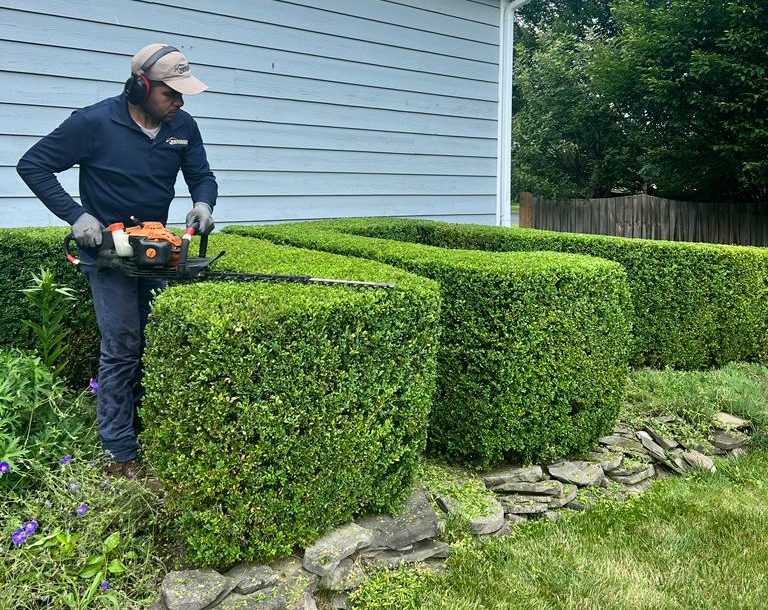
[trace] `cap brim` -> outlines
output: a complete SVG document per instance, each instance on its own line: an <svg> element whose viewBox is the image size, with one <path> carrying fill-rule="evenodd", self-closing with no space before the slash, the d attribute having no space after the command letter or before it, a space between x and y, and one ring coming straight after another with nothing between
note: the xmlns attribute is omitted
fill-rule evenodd
<svg viewBox="0 0 768 610"><path fill-rule="evenodd" d="M208 86L191 74L186 75L181 77L163 80L164 83L171 88L180 93L188 95L192 95L200 93L208 89Z"/></svg>

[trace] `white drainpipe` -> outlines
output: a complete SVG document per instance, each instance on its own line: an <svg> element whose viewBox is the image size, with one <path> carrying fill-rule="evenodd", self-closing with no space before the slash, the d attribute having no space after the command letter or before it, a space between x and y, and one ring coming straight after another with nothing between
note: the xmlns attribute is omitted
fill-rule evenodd
<svg viewBox="0 0 768 610"><path fill-rule="evenodd" d="M499 92L497 161L497 194L496 201L497 205L496 226L511 226L511 173L512 141L512 93L513 71L514 11L532 0L501 0L500 13L500 46L499 69Z"/></svg>

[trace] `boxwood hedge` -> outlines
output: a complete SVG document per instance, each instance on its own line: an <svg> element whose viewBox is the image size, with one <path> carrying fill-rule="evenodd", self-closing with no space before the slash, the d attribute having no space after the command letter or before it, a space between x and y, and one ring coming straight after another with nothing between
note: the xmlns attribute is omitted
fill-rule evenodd
<svg viewBox="0 0 768 610"><path fill-rule="evenodd" d="M551 251L586 254L618 262L626 269L631 291L634 311L632 365L696 369L722 365L728 362L766 360L768 346L768 250L760 248L622 238L597 235L574 234L528 229L516 229L389 218L333 221L328 225L339 231L451 248L503 251Z"/></svg>
<svg viewBox="0 0 768 610"><path fill-rule="evenodd" d="M628 289L624 270L616 263L590 257L552 253L500 253L452 250L338 233L317 222L228 228L227 232L264 237L279 242L379 260L439 281L443 302L441 321L443 331L438 359L438 388L430 420L429 443L433 449L448 456L487 464L502 460L552 459L588 448L598 436L610 429L617 414L627 374L627 352L630 341Z"/></svg>
<svg viewBox="0 0 768 610"><path fill-rule="evenodd" d="M408 492L426 437L428 410L434 389L440 297L434 282L379 263L292 248L228 235L213 235L210 250L225 249L228 253L216 266L221 269L396 282L394 290L292 284L212 282L174 286L157 296L147 330L145 419L146 429L141 439L145 454L167 486L167 505L194 564L224 566L242 560L268 560L314 540L321 533L364 512L394 508Z"/></svg>

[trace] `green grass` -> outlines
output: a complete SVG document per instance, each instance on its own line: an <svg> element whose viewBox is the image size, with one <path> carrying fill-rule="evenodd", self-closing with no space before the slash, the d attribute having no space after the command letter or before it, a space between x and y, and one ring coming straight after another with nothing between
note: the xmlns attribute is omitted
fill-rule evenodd
<svg viewBox="0 0 768 610"><path fill-rule="evenodd" d="M768 607L768 399L768 367L738 362L713 371L692 372L641 370L632 372L621 419L639 426L665 414L679 418L667 432L677 438L706 439L712 417L719 409L751 420L754 450L742 458L716 459L717 474L693 473L684 478L657 480L650 490L623 503L606 500L584 513L565 512L565 517L555 522L539 520L515 527L509 537L482 543L468 536L459 537L444 572L434 573L421 567L374 573L352 597L357 610L690 610L754 610Z"/></svg>
<svg viewBox="0 0 768 610"><path fill-rule="evenodd" d="M536 521L516 528L512 536L487 543L468 541L455 547L444 574L419 573L409 580L407 570L376 575L354 594L357 609L536 610L706 610L755 609L768 607L768 476L768 452L760 450L739 459L718 460L718 473L657 481L649 491L623 504L605 502L584 513L574 513L556 522Z"/></svg>

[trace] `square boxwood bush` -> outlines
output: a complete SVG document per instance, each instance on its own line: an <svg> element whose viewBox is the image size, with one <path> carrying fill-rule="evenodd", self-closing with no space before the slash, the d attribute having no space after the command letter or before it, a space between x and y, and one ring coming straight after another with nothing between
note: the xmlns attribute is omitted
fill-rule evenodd
<svg viewBox="0 0 768 610"><path fill-rule="evenodd" d="M439 294L433 282L378 263L275 245L251 239L217 235L211 237L210 252L223 248L229 253L216 265L221 269L396 282L394 290L270 283L202 283L168 288L156 299L147 332L143 446L146 456L167 487L167 508L188 548L191 563L210 566L227 566L242 560L267 560L290 553L296 545L305 546L329 529L366 512L395 509L408 493L426 438L427 420L435 377L435 357L438 339Z"/></svg>
<svg viewBox="0 0 768 610"><path fill-rule="evenodd" d="M591 257L550 253L499 253L452 250L333 232L334 223L297 223L280 225L226 228L228 232L265 237L280 242L381 260L438 281L443 303L441 317L442 334L438 364L438 387L430 420L429 443L432 450L455 459L475 461L484 466L502 460L551 460L585 450L615 422L626 381L630 326L629 296L625 272L618 264Z"/></svg>
<svg viewBox="0 0 768 610"><path fill-rule="evenodd" d="M718 366L734 361L766 360L768 350L768 250L761 248L639 239L535 230L388 218L332 221L326 224L338 231L452 248L498 251L552 251L585 254L618 262L627 270L634 310L631 362L634 366L671 367L690 370Z"/></svg>

